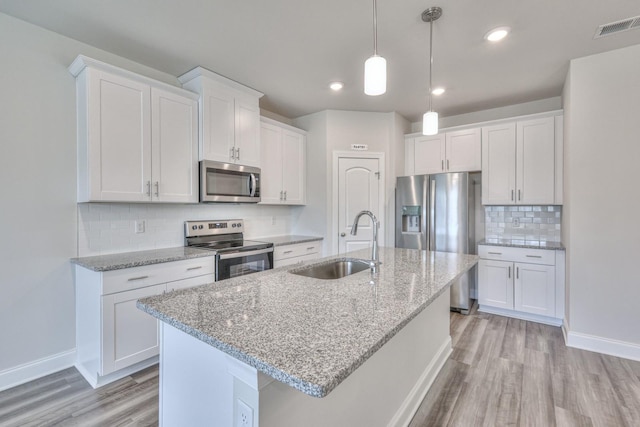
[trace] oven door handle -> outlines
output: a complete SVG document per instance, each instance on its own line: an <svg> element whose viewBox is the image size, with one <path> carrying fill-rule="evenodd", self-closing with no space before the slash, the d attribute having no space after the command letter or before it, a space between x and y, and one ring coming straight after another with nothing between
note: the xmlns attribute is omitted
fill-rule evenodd
<svg viewBox="0 0 640 427"><path fill-rule="evenodd" d="M250 176L250 181L249 185L250 197L254 197L255 196L256 188L256 178L255 174L251 173Z"/></svg>
<svg viewBox="0 0 640 427"><path fill-rule="evenodd" d="M273 248L262 249L249 251L236 251L229 253L219 254L219 260L223 260L242 257L247 256L257 255L267 253L273 252Z"/></svg>

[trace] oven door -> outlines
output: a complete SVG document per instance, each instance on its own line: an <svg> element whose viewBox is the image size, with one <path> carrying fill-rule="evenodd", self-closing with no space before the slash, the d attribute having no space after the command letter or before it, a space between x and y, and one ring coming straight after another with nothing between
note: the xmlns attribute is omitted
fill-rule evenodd
<svg viewBox="0 0 640 427"><path fill-rule="evenodd" d="M220 253L216 255L216 267L215 280L217 281L271 269L273 268L273 247L265 249L261 249L250 251L241 251L229 253Z"/></svg>

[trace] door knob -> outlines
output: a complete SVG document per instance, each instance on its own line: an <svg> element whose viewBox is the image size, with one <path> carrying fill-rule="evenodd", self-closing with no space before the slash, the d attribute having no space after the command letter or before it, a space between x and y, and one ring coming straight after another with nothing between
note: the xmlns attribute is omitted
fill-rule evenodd
<svg viewBox="0 0 640 427"><path fill-rule="evenodd" d="M344 233L343 231L340 235L341 237L345 237L346 235L345 231Z"/></svg>

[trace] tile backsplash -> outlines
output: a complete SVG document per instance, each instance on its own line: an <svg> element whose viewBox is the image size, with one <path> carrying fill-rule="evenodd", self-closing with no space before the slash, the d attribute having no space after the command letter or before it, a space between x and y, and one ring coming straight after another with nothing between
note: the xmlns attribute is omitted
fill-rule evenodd
<svg viewBox="0 0 640 427"><path fill-rule="evenodd" d="M90 203L80 203L78 207L78 257L170 247L184 246L184 220L244 219L245 227L245 237L254 238L258 237L291 234L298 208L287 206L207 204L181 205L163 204ZM136 221L144 221L144 233L135 232Z"/></svg>
<svg viewBox="0 0 640 427"><path fill-rule="evenodd" d="M485 206L485 239L494 239L518 241L524 243L553 242L561 242L562 206Z"/></svg>

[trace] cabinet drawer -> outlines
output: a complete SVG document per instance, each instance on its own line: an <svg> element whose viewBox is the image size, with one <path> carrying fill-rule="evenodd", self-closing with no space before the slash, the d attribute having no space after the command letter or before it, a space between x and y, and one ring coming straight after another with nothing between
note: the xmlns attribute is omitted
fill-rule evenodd
<svg viewBox="0 0 640 427"><path fill-rule="evenodd" d="M120 270L108 271L103 274L102 295L110 294L154 285L209 274L214 274L214 261L213 256L163 263L145 266L135 267Z"/></svg>
<svg viewBox="0 0 640 427"><path fill-rule="evenodd" d="M313 254L307 254L302 256L296 257L277 260L274 261L274 268L292 265L302 263L306 261L310 261L315 259L319 259L320 257L319 253L315 253Z"/></svg>
<svg viewBox="0 0 640 427"><path fill-rule="evenodd" d="M289 245L279 246L274 248L274 260L280 260L312 254L320 252L321 245L321 241L313 241L304 243Z"/></svg>
<svg viewBox="0 0 640 427"><path fill-rule="evenodd" d="M478 255L483 259L500 260L536 264L555 265L555 251L546 249L533 249L509 247L478 245Z"/></svg>

